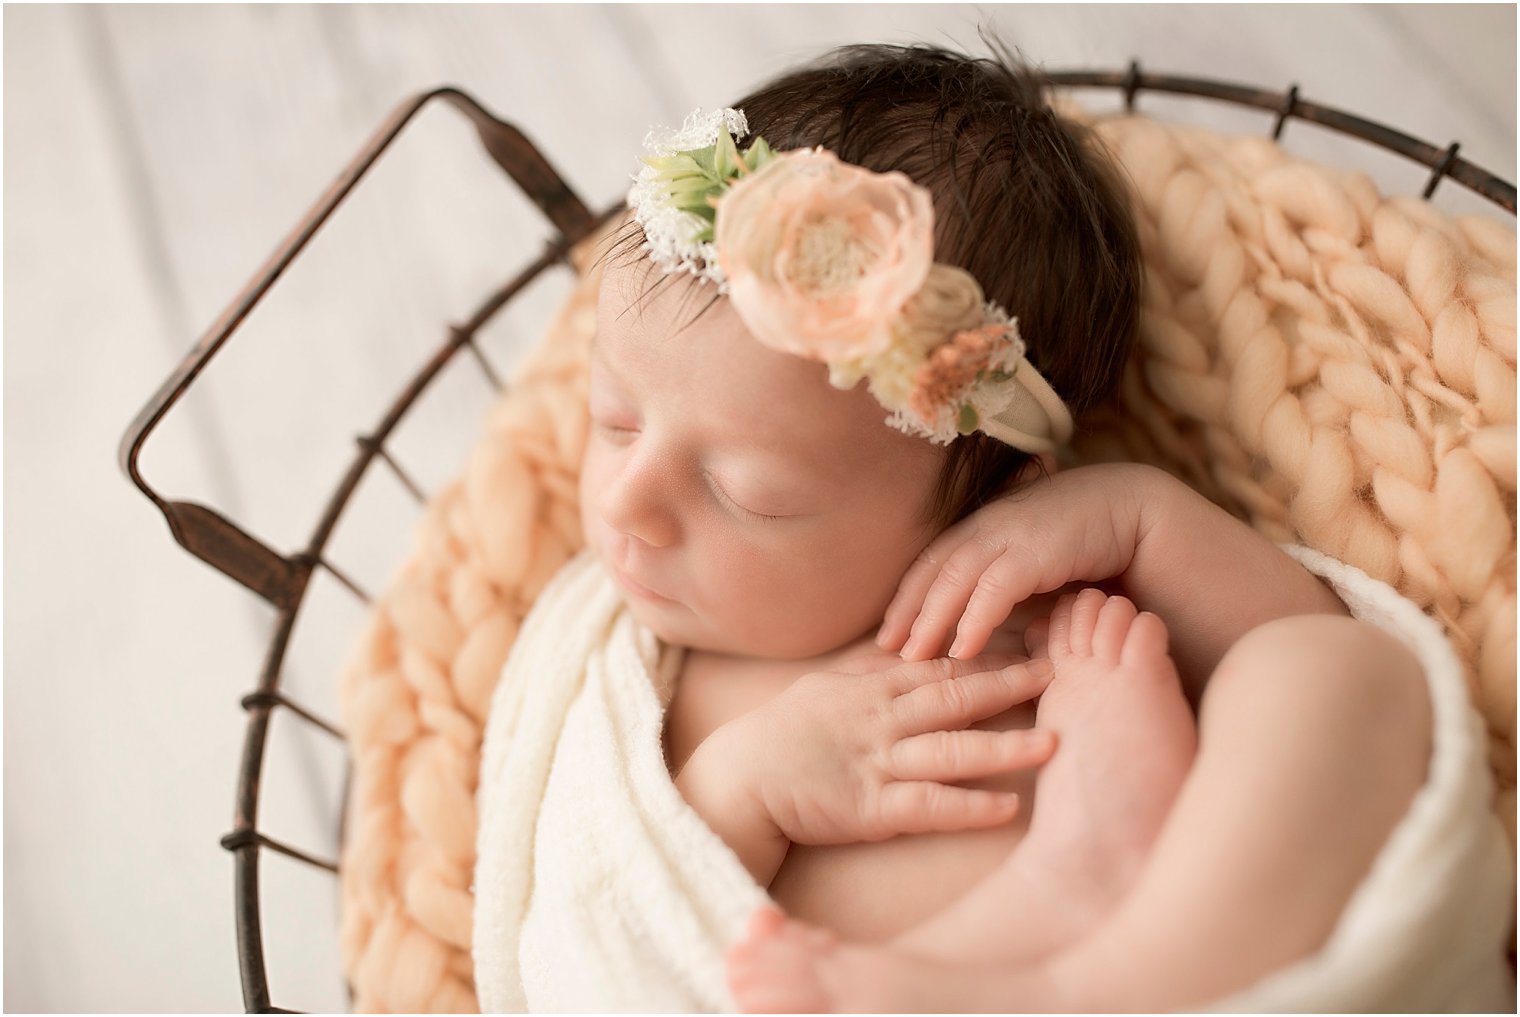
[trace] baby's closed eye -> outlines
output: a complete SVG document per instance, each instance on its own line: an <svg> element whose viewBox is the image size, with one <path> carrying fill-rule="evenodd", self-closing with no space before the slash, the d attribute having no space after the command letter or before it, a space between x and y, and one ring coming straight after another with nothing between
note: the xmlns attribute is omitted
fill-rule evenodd
<svg viewBox="0 0 1520 1017"><path fill-rule="evenodd" d="M742 497L744 501L756 500L763 505L763 500L755 499L750 493L737 496L728 492L724 483L712 471L704 471L709 486L718 500L733 512L741 517L760 522L772 522L788 518L793 513L781 512L763 512L749 507L740 501Z"/></svg>

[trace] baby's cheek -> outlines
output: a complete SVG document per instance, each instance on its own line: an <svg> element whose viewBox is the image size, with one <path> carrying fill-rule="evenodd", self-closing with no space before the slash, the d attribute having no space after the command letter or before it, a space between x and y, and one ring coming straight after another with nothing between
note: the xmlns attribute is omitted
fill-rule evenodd
<svg viewBox="0 0 1520 1017"><path fill-rule="evenodd" d="M577 491L579 514L583 535L588 544L594 544L594 538L600 513L597 492L606 489L607 472L603 457L597 449L597 443L593 440L587 447L579 477Z"/></svg>
<svg viewBox="0 0 1520 1017"><path fill-rule="evenodd" d="M737 590L734 615L743 619L750 638L783 656L811 656L833 650L860 635L862 630L880 620L872 615L875 599L860 588L858 566L851 572L851 563L836 560L822 548L805 548L752 565L749 574L759 576L759 581Z"/></svg>
<svg viewBox="0 0 1520 1017"><path fill-rule="evenodd" d="M808 609L798 610L804 576L795 556L789 553L767 554L736 546L730 546L712 560L713 567L705 589L708 620L731 638L737 651L761 655L778 655L801 637L807 639Z"/></svg>

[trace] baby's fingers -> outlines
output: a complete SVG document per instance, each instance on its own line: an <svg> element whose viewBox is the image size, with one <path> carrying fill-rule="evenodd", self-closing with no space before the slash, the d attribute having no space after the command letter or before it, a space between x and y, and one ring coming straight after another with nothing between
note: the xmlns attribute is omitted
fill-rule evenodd
<svg viewBox="0 0 1520 1017"><path fill-rule="evenodd" d="M1042 693L1053 675L1054 666L1049 659L1038 659L992 671L986 671L922 685L896 697L892 708L904 734L960 729L1032 699Z"/></svg>
<svg viewBox="0 0 1520 1017"><path fill-rule="evenodd" d="M998 826L1011 820L1020 807L1017 794L958 788L927 781L902 781L887 785L881 792L881 819L886 827L899 834L954 831Z"/></svg>
<svg viewBox="0 0 1520 1017"><path fill-rule="evenodd" d="M908 639L927 595L940 574L945 562L956 550L961 540L958 525L940 535L923 550L905 574L892 601L887 608L877 639L878 647L893 652L900 650Z"/></svg>
<svg viewBox="0 0 1520 1017"><path fill-rule="evenodd" d="M956 628L956 636L949 652L952 657L974 656L984 648L992 634L1010 615L1015 607L1037 591L1027 577L1027 561L1009 551L989 564L978 580L965 605Z"/></svg>
<svg viewBox="0 0 1520 1017"><path fill-rule="evenodd" d="M901 740L892 747L888 765L892 776L899 780L932 781L950 783L990 776L1040 765L1049 759L1055 748L1054 733L1045 729L996 731L972 730L928 732Z"/></svg>
<svg viewBox="0 0 1520 1017"><path fill-rule="evenodd" d="M965 542L951 554L927 591L911 625L911 632L902 649L902 656L908 660L919 660L938 655L950 634L954 632L970 600L988 567L998 560L1005 550L1001 544L981 539L973 539Z"/></svg>

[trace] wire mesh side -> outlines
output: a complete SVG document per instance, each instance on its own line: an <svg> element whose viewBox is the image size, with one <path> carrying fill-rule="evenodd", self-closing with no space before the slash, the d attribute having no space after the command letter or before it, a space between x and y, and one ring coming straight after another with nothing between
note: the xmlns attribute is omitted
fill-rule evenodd
<svg viewBox="0 0 1520 1017"><path fill-rule="evenodd" d="M241 700L249 714L244 756L240 770L236 825L221 843L236 855L239 868L237 922L246 1003L251 1011L267 1008L270 1002L267 975L264 969L257 868L260 849L276 850L306 864L337 872L337 865L273 840L257 828L257 811L267 727L274 709L284 708L331 735L342 738L339 729L278 692L287 640L304 600L304 591L279 619L272 649L257 689ZM306 548L296 559L313 566L321 562L338 577L343 574L323 560L325 547L365 474L376 461L385 463L399 476L408 476L386 447L388 438L442 370L465 350L475 348L475 334L520 292L550 268L565 261L572 243L563 237L548 246L542 255L483 303L481 309L464 325L448 328L447 337L394 400L379 422L356 440L357 452L328 502ZM466 357L494 389L501 384L486 361L478 357ZM367 605L371 597L351 582L339 581L359 601Z"/></svg>

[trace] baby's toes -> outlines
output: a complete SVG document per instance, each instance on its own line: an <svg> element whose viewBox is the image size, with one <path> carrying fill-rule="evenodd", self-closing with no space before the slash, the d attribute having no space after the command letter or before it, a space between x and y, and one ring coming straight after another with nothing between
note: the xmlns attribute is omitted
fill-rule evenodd
<svg viewBox="0 0 1520 1017"><path fill-rule="evenodd" d="M787 921L786 916L780 911L774 907L762 907L756 909L750 916L746 931L748 940L753 941L779 932L785 925Z"/></svg>
<svg viewBox="0 0 1520 1017"><path fill-rule="evenodd" d="M1125 636L1120 656L1121 663L1128 666L1145 667L1154 666L1161 662L1168 662L1169 635L1165 624L1160 617L1150 612L1140 612L1132 621Z"/></svg>
<svg viewBox="0 0 1520 1017"><path fill-rule="evenodd" d="M835 946L832 934L797 922L761 919L751 921L750 937L730 948L727 957L727 977L730 990L742 1011L749 1012L823 1012L828 1004L816 967L817 959Z"/></svg>
<svg viewBox="0 0 1520 1017"><path fill-rule="evenodd" d="M809 954L822 954L836 945L838 941L834 933L827 929L783 915L773 934L775 940L790 949Z"/></svg>
<svg viewBox="0 0 1520 1017"><path fill-rule="evenodd" d="M834 947L838 941L834 933L827 929L788 919L787 924L789 933L816 952L821 954Z"/></svg>
<svg viewBox="0 0 1520 1017"><path fill-rule="evenodd" d="M730 990L740 1012L751 1013L828 1013L829 999L810 964L793 970L783 966L772 965L757 969L742 979L730 970Z"/></svg>
<svg viewBox="0 0 1520 1017"><path fill-rule="evenodd" d="M1058 598L1049 618L1047 630L1048 652L1052 660L1072 654L1071 632L1072 620L1072 609L1076 599L1075 594L1065 594Z"/></svg>
<svg viewBox="0 0 1520 1017"><path fill-rule="evenodd" d="M1071 607L1071 619L1069 632L1070 650L1075 655L1084 657L1093 656L1093 637L1101 609L1108 598L1102 591L1096 588L1085 588L1078 593Z"/></svg>
<svg viewBox="0 0 1520 1017"><path fill-rule="evenodd" d="M1108 663L1117 664L1120 660L1126 637L1137 615L1137 609L1129 599L1121 596L1111 596L1100 606L1092 636L1092 651L1094 656Z"/></svg>
<svg viewBox="0 0 1520 1017"><path fill-rule="evenodd" d="M731 988L737 993L741 987L746 987L754 982L756 974L764 968L763 958L766 948L765 941L751 937L731 945L725 955L727 977Z"/></svg>
<svg viewBox="0 0 1520 1017"><path fill-rule="evenodd" d="M784 916L774 908L763 908L753 912L747 926L745 938L730 946L726 954L727 968L731 984L753 981L755 973L763 971L766 966L766 958L775 951L775 945L786 922Z"/></svg>
<svg viewBox="0 0 1520 1017"><path fill-rule="evenodd" d="M1049 658L1049 641L1050 617L1032 620L1026 627L1024 633L1025 649L1031 659Z"/></svg>

